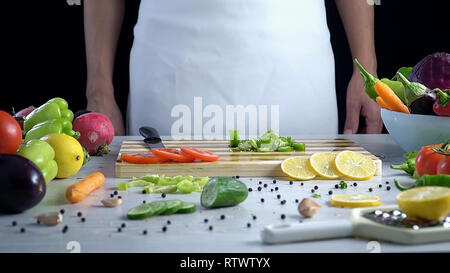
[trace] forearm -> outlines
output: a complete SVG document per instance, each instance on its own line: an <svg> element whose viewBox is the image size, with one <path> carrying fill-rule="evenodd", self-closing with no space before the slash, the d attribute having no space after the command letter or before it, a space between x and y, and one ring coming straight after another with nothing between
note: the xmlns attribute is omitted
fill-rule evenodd
<svg viewBox="0 0 450 273"><path fill-rule="evenodd" d="M125 0L84 0L84 18L85 38L87 69L87 77L88 85L95 85L95 81L101 81L112 82L114 66L114 61L119 37L123 19L125 6ZM97 88L87 88L87 92L91 92Z"/></svg>
<svg viewBox="0 0 450 273"><path fill-rule="evenodd" d="M345 29L351 52L353 58L357 58L370 72L374 73L376 72L377 64L374 39L374 9L373 5L369 5L366 0L336 0L336 4ZM354 66L354 71L358 70L356 66Z"/></svg>

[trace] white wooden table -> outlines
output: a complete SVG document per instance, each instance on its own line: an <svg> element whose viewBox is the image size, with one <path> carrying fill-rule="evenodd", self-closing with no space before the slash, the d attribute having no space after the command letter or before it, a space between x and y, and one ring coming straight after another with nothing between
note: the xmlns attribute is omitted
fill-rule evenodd
<svg viewBox="0 0 450 273"><path fill-rule="evenodd" d="M450 251L450 242L416 245L400 245L383 242L374 243L369 240L349 238L276 245L266 245L261 242L260 233L264 226L268 224L346 219L349 215L350 209L330 207L328 191L343 193L369 193L368 188L374 188L372 194L379 195L384 205L395 204L395 196L399 193L393 184L393 177L406 184L414 181L400 171L390 169L390 164L402 162L403 151L389 135L335 135L331 136L302 136L305 138L324 138L345 137L351 139L372 153L383 158L383 177L359 182L356 187L350 186L345 190L335 190L336 181L305 181L303 186L297 181L290 185L289 181L279 180L273 185L273 177L239 178L253 188L246 201L235 207L211 210L205 210L200 206L199 193L184 195L168 195L164 200L177 199L197 203L197 212L193 214L152 217L146 220L132 221L126 218L127 210L140 204L144 199L148 202L163 199L159 194L142 194L140 188L132 188L126 192L118 191L124 202L119 208L106 208L101 205L100 200L107 197L116 190L117 182L127 180L114 178L114 163L122 141L126 139L140 139L140 137L116 137L111 146L111 153L103 157L95 157L74 176L68 179L52 181L48 186L46 197L39 205L21 214L11 215L0 215L0 252L70 252L74 251L87 252L193 252L242 252L246 253L283 252L372 252L371 246L379 244L380 252L415 252ZM102 171L107 178L104 186L79 204L68 204L64 194L67 187L93 171ZM315 192L322 196L315 200L323 207L313 219L304 219L298 214L295 199L301 200L312 196L311 189L316 185L320 188ZM63 223L55 227L49 227L38 225L33 217L43 212L58 211L65 210ZM256 190L259 181L269 186L260 192ZM81 212L86 221L82 222L77 212ZM122 223L127 223L120 233L118 229ZM61 232L65 225L69 226L67 232ZM287 201L285 205L279 204L282 199ZM162 231L163 225L167 226L167 232ZM26 229L25 233L19 232L22 227ZM286 218L282 220L280 214L285 214ZM212 232L208 229L210 225L214 226ZM225 215L225 220L220 219L221 214ZM276 186L280 190L271 192ZM13 221L17 222L17 226L12 226ZM387 180L391 189L387 190ZM264 198L265 202L261 203L260 198ZM204 218L208 219L208 223L204 223ZM247 223L251 223L251 227L247 228ZM256 221L251 217L257 215ZM277 200L277 194L282 196ZM142 233L147 229L147 235ZM168 219L172 224L167 225Z"/></svg>

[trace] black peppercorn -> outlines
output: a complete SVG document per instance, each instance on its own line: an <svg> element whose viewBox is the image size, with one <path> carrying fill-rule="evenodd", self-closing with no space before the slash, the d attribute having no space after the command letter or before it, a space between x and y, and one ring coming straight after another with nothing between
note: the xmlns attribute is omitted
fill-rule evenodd
<svg viewBox="0 0 450 273"><path fill-rule="evenodd" d="M85 222L87 220L84 218L85 217L81 218L81 222Z"/></svg>
<svg viewBox="0 0 450 273"><path fill-rule="evenodd" d="M273 184L276 184L276 180L273 180Z"/></svg>
<svg viewBox="0 0 450 273"><path fill-rule="evenodd" d="M337 184L336 183L334 187L337 189L339 188L339 185Z"/></svg>
<svg viewBox="0 0 450 273"><path fill-rule="evenodd" d="M167 224L170 225L171 223L171 221L169 220L167 220Z"/></svg>
<svg viewBox="0 0 450 273"><path fill-rule="evenodd" d="M257 188L259 192L260 191L263 189L260 187Z"/></svg>
<svg viewBox="0 0 450 273"><path fill-rule="evenodd" d="M281 205L284 205L286 202L286 200L282 200L281 203Z"/></svg>
<svg viewBox="0 0 450 273"><path fill-rule="evenodd" d="M113 193L114 195L118 195L118 191L114 191Z"/></svg>
<svg viewBox="0 0 450 273"><path fill-rule="evenodd" d="M281 219L285 220L284 219L287 217L283 214L281 214Z"/></svg>
<svg viewBox="0 0 450 273"><path fill-rule="evenodd" d="M371 188L369 188L369 192L372 192L374 190Z"/></svg>
<svg viewBox="0 0 450 273"><path fill-rule="evenodd" d="M281 197L281 195L279 193L277 196L277 199L280 199Z"/></svg>
<svg viewBox="0 0 450 273"><path fill-rule="evenodd" d="M314 193L316 191L313 189L311 189L311 192Z"/></svg>
<svg viewBox="0 0 450 273"><path fill-rule="evenodd" d="M147 230L143 230L143 235L147 235Z"/></svg>
<svg viewBox="0 0 450 273"><path fill-rule="evenodd" d="M314 186L314 189L317 190L318 188L318 186Z"/></svg>
<svg viewBox="0 0 450 273"><path fill-rule="evenodd" d="M143 204L147 203L146 202L146 200L143 200Z"/></svg>
<svg viewBox="0 0 450 273"><path fill-rule="evenodd" d="M123 228L127 227L126 226L126 223L122 223L121 226Z"/></svg>
<svg viewBox="0 0 450 273"><path fill-rule="evenodd" d="M271 189L271 192L275 191L273 190L275 189Z"/></svg>
<svg viewBox="0 0 450 273"><path fill-rule="evenodd" d="M384 182L387 184L389 184L389 181Z"/></svg>
<svg viewBox="0 0 450 273"><path fill-rule="evenodd" d="M382 188L382 184L379 184L379 188Z"/></svg>
<svg viewBox="0 0 450 273"><path fill-rule="evenodd" d="M292 185L293 185L293 181L289 181L289 184Z"/></svg>
<svg viewBox="0 0 450 273"><path fill-rule="evenodd" d="M204 223L207 223L208 221L209 220L205 218L204 221Z"/></svg>
<svg viewBox="0 0 450 273"><path fill-rule="evenodd" d="M298 203L300 201L297 199L295 199L295 203Z"/></svg>
<svg viewBox="0 0 450 273"><path fill-rule="evenodd" d="M386 189L387 190L389 191L391 188L390 186L387 186Z"/></svg>
<svg viewBox="0 0 450 273"><path fill-rule="evenodd" d="M25 233L26 229L25 231L25 228L21 228L20 231L21 233Z"/></svg>
<svg viewBox="0 0 450 273"><path fill-rule="evenodd" d="M146 194L146 191L144 190L142 190L142 194Z"/></svg>
<svg viewBox="0 0 450 273"><path fill-rule="evenodd" d="M275 187L275 191L278 191L279 188L277 187Z"/></svg>
<svg viewBox="0 0 450 273"><path fill-rule="evenodd" d="M167 196L165 195L167 194L163 193L161 195L162 198L165 198Z"/></svg>
<svg viewBox="0 0 450 273"><path fill-rule="evenodd" d="M114 194L110 194L110 197L113 198L114 196ZM144 192L145 194L145 191Z"/></svg>
<svg viewBox="0 0 450 273"><path fill-rule="evenodd" d="M247 223L247 227L250 228L251 227L251 223Z"/></svg>
<svg viewBox="0 0 450 273"><path fill-rule="evenodd" d="M17 224L16 220L15 222L14 220L12 223L12 226L16 226Z"/></svg>
<svg viewBox="0 0 450 273"><path fill-rule="evenodd" d="M77 215L79 217L83 216L82 215L82 212L78 212Z"/></svg>
<svg viewBox="0 0 450 273"><path fill-rule="evenodd" d="M264 202L264 198L260 198L262 199L259 201Z"/></svg>
<svg viewBox="0 0 450 273"><path fill-rule="evenodd" d="M166 232L167 231L167 227L165 226L163 226L162 229L163 232Z"/></svg>
<svg viewBox="0 0 450 273"><path fill-rule="evenodd" d="M255 220L257 219L257 216L253 215L252 219L253 217L253 220Z"/></svg>
<svg viewBox="0 0 450 273"><path fill-rule="evenodd" d="M240 177L241 176L236 176L236 179L239 179Z"/></svg>
<svg viewBox="0 0 450 273"><path fill-rule="evenodd" d="M122 230L120 227L116 230L119 232L123 231Z"/></svg>
<svg viewBox="0 0 450 273"><path fill-rule="evenodd" d="M63 233L66 233L68 229L68 227L69 226L65 225L62 230Z"/></svg>
<svg viewBox="0 0 450 273"><path fill-rule="evenodd" d="M225 218L225 215L221 215L220 218L222 220L226 219Z"/></svg>
<svg viewBox="0 0 450 273"><path fill-rule="evenodd" d="M119 199L122 199L122 197L120 196L116 197Z"/></svg>
<svg viewBox="0 0 450 273"><path fill-rule="evenodd" d="M252 188L248 188L248 191L251 192L254 190Z"/></svg>
<svg viewBox="0 0 450 273"><path fill-rule="evenodd" d="M264 188L267 188L268 185L266 184L264 184Z"/></svg>
<svg viewBox="0 0 450 273"><path fill-rule="evenodd" d="M356 181L355 183L354 181L353 186L355 186L356 188L357 184Z"/></svg>
<svg viewBox="0 0 450 273"><path fill-rule="evenodd" d="M304 184L302 181L300 185L303 186Z"/></svg>
<svg viewBox="0 0 450 273"><path fill-rule="evenodd" d="M209 226L209 230L212 231L213 230L213 226Z"/></svg>
<svg viewBox="0 0 450 273"><path fill-rule="evenodd" d="M60 211L61 214L64 214L66 212L64 211L66 210L62 209Z"/></svg>
<svg viewBox="0 0 450 273"><path fill-rule="evenodd" d="M334 194L333 193L331 190L327 193L330 195Z"/></svg>
<svg viewBox="0 0 450 273"><path fill-rule="evenodd" d="M262 183L262 181L257 182L259 183L260 186Z"/></svg>

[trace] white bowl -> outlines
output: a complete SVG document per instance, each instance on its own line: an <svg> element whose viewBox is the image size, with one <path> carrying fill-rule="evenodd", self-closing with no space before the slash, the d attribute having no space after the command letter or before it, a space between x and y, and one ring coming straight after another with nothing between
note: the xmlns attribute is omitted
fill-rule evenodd
<svg viewBox="0 0 450 273"><path fill-rule="evenodd" d="M381 112L382 119L389 133L402 149L408 152L414 150L420 150L421 147L432 144L439 144L450 138L450 117L426 115L408 114L387 110L382 107Z"/></svg>

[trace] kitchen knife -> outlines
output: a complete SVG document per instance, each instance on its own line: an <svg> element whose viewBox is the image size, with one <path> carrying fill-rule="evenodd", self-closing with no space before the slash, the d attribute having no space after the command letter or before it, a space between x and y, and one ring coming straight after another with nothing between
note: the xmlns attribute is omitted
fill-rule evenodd
<svg viewBox="0 0 450 273"><path fill-rule="evenodd" d="M144 138L144 142L151 148L149 149L160 148L165 148L165 147L160 137L158 132L155 128L146 126L139 128L140 135L141 134Z"/></svg>
<svg viewBox="0 0 450 273"><path fill-rule="evenodd" d="M350 220L323 221L300 223L296 223L266 226L261 234L263 243L272 244L307 241L353 237L366 238L404 244L413 244L435 242L441 242L450 240L450 224L448 217L443 224L434 226L417 228L411 228L395 226L378 223L363 216L367 213L378 212L380 218L389 217L388 222L394 217L384 212L389 211L398 210L398 206L385 206L383 207L352 209Z"/></svg>

